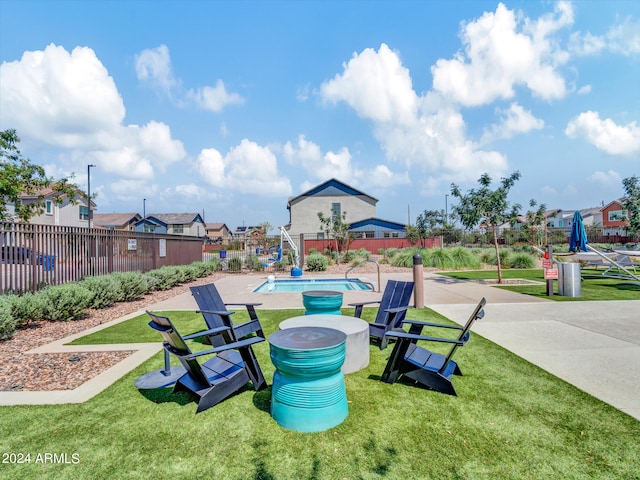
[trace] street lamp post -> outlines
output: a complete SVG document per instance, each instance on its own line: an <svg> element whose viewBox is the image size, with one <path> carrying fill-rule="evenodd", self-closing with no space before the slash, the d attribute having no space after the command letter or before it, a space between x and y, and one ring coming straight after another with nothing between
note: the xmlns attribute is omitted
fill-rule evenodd
<svg viewBox="0 0 640 480"><path fill-rule="evenodd" d="M143 198L143 219L146 219L146 198Z"/></svg>
<svg viewBox="0 0 640 480"><path fill-rule="evenodd" d="M445 194L445 225L447 224L448 220L448 194Z"/></svg>
<svg viewBox="0 0 640 480"><path fill-rule="evenodd" d="M88 227L91 228L91 197L90 176L90 170L92 167L96 167L96 165L90 164L88 165L87 166L87 190L88 212Z"/></svg>

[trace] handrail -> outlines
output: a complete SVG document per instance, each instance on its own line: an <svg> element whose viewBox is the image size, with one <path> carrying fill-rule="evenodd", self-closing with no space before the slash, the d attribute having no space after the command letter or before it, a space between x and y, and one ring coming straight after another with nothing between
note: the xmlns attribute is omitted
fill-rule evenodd
<svg viewBox="0 0 640 480"><path fill-rule="evenodd" d="M380 272L380 268L378 262L374 260L370 259L365 259L348 269L345 273L345 279L351 281L355 281L348 278L348 275L351 271L365 263L369 262L375 264L377 268L378 280L378 287L377 292L380 292L381 277ZM359 282L371 286L372 291L376 291L374 285L370 282L359 281Z"/></svg>

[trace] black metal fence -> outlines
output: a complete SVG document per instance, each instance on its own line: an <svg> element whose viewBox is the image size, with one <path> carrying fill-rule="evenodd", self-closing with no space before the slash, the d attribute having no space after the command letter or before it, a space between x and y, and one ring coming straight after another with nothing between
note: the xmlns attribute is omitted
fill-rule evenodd
<svg viewBox="0 0 640 480"><path fill-rule="evenodd" d="M202 239L195 237L107 230L103 229L10 223L0 223L1 258L0 293L37 291L47 285L54 285L80 280L87 276L100 275L116 272L140 271L144 272L167 265L180 265L202 260Z"/></svg>

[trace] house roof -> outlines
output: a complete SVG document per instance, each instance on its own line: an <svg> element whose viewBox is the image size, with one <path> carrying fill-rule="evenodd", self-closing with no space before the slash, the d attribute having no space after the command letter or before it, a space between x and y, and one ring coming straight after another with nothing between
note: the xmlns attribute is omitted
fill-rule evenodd
<svg viewBox="0 0 640 480"><path fill-rule="evenodd" d="M64 192L60 192L48 187L37 190L33 194L23 193L19 197L23 199L36 200L40 197L46 198L61 197L65 197L68 195ZM75 189L77 193L77 199L86 200L86 193L76 187ZM90 203L93 210L96 206L96 204L92 199Z"/></svg>
<svg viewBox="0 0 640 480"><path fill-rule="evenodd" d="M200 221L198 222L205 223L199 213L171 213L169 214L148 214L147 219L151 218L156 220L163 224L168 225L183 225L190 224Z"/></svg>
<svg viewBox="0 0 640 480"><path fill-rule="evenodd" d="M378 199L369 195L350 186L334 178L332 178L295 197L291 197L288 201L288 207L305 197L316 196L335 196L339 195L352 196L364 196L375 205L378 201Z"/></svg>
<svg viewBox="0 0 640 480"><path fill-rule="evenodd" d="M354 222L349 225L349 229L352 230L368 226L375 226L380 227L391 230L404 230L407 225L400 223L386 220L374 217L365 219Z"/></svg>
<svg viewBox="0 0 640 480"><path fill-rule="evenodd" d="M219 223L206 223L205 225L207 230L219 230L226 229L230 231L230 230L226 224L218 222Z"/></svg>
<svg viewBox="0 0 640 480"><path fill-rule="evenodd" d="M142 217L137 213L111 213L109 214L94 214L92 215L94 225L99 226L122 226L139 221Z"/></svg>

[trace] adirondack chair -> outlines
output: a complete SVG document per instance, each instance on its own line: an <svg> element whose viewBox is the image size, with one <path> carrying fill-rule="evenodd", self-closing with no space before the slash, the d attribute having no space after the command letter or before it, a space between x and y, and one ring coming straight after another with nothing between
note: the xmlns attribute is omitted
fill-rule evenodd
<svg viewBox="0 0 640 480"><path fill-rule="evenodd" d="M163 345L166 351L178 357L186 372L175 384L173 392L186 391L198 401L197 414L217 404L246 385L250 380L255 391L266 388L266 383L252 348L253 344L264 341L263 337L255 336L247 339L236 341L230 326L222 326L182 337L169 318L146 311L150 318L149 326L163 335L164 339ZM225 330L229 331L232 342L199 352L193 353L185 341L194 338L220 333ZM197 358L213 354L214 356L200 365Z"/></svg>
<svg viewBox="0 0 640 480"><path fill-rule="evenodd" d="M255 309L261 303L224 303L215 285L211 284L190 287L190 290L196 301L199 309L197 312L202 314L207 325L211 329L222 326L230 325L236 339L242 339L252 334L265 338L264 334ZM227 311L227 306L243 306L247 309L250 319L249 321L241 324L233 324L230 319L231 312ZM208 338L213 346L218 346L225 343L229 340L218 335L213 335Z"/></svg>
<svg viewBox="0 0 640 480"><path fill-rule="evenodd" d="M369 323L369 332L370 336L379 340L379 346L381 350L386 348L388 343L389 339L385 334L394 329L400 328L402 321L405 319L406 311L410 307L409 303L414 287L414 282L408 282L391 280L387 282L381 301L376 301L362 302L348 304L355 307L354 317L361 318L362 310L365 305L378 303L380 305L374 322Z"/></svg>
<svg viewBox="0 0 640 480"><path fill-rule="evenodd" d="M392 384L401 376L405 377L434 390L444 393L457 396L456 392L451 380L452 375L463 375L458 365L452 358L457 348L466 344L470 337L470 329L474 321L483 317L486 301L483 297L464 326L453 326L413 320L406 320L402 323L411 324L409 332L401 331L392 331L387 333L388 337L396 338L396 343L381 378L384 382ZM456 340L420 335L424 327L436 327L461 330ZM451 343L452 345L447 355L435 353L417 345L417 341L427 341Z"/></svg>

